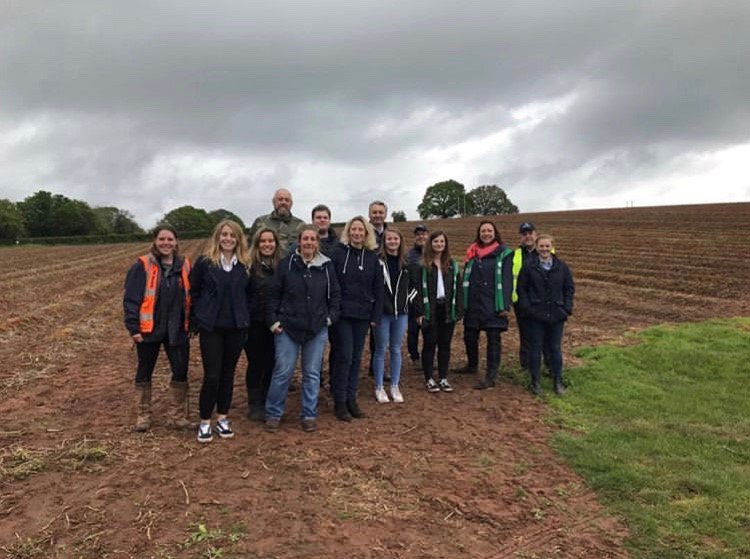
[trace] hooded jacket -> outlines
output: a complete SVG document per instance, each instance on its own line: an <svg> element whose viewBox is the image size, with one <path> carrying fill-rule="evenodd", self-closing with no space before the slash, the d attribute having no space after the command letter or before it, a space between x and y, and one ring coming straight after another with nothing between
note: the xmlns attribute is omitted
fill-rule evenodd
<svg viewBox="0 0 750 559"><path fill-rule="evenodd" d="M467 262L464 271L464 283L465 304L464 327L476 329L498 329L505 332L508 328L508 321L507 316L501 316L500 312L509 310L511 306L511 300L513 288L512 263L512 252L501 243L489 254L483 258L476 256ZM498 259L502 260L498 267Z"/></svg>
<svg viewBox="0 0 750 559"><path fill-rule="evenodd" d="M270 293L266 323L271 328L278 324L295 342L302 344L315 337L320 331L339 320L340 289L331 260L321 253L317 253L311 262L306 264L297 251L283 258L276 270L270 288Z"/></svg>
<svg viewBox="0 0 750 559"><path fill-rule="evenodd" d="M575 288L572 275L567 265L561 260L554 256L551 270L545 270L538 259L530 262L522 268L518 281L517 290L519 298L519 306L526 316L534 320L547 323L555 323L567 320L573 311L573 303Z"/></svg>
<svg viewBox="0 0 750 559"><path fill-rule="evenodd" d="M378 324L382 315L383 299L383 274L379 259L375 252L365 249L358 249L349 245L340 245L334 250L332 258L341 291L341 317L355 319L366 320L372 323Z"/></svg>
<svg viewBox="0 0 750 559"><path fill-rule="evenodd" d="M395 285L392 284L391 276L387 261L388 260L380 259L384 284L383 315L396 316L408 314L410 304L417 296L417 290L416 286L412 284L412 275L410 274L407 266L403 266L399 268Z"/></svg>

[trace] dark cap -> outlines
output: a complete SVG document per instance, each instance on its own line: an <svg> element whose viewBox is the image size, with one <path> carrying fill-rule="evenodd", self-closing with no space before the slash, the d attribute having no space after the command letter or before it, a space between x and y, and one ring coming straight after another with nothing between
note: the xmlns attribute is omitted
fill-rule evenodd
<svg viewBox="0 0 750 559"><path fill-rule="evenodd" d="M427 227L423 224L419 224L415 227L414 232L415 234L421 232L426 232L428 231Z"/></svg>
<svg viewBox="0 0 750 559"><path fill-rule="evenodd" d="M519 227L519 233L523 233L531 231L535 231L535 226L530 222L523 222Z"/></svg>

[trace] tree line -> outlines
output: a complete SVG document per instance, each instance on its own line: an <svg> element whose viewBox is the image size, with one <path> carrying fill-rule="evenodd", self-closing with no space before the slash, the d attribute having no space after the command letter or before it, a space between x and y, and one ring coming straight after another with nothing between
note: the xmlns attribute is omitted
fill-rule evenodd
<svg viewBox="0 0 750 559"><path fill-rule="evenodd" d="M7 242L24 238L103 237L113 241L119 238L132 237L125 240L134 240L145 232L135 221L131 212L113 206L91 207L86 202L41 190L18 203L0 198L0 240ZM503 189L496 185L479 186L467 192L464 185L452 179L429 186L417 209L421 219L446 218L457 216L511 214L518 213L518 207L512 203ZM192 232L197 234L211 231L218 222L224 219L231 219L237 222L244 228L245 224L237 215L226 209L206 210L188 205L171 210L159 220L170 224L183 234ZM406 212L398 210L392 213L393 221L406 221Z"/></svg>

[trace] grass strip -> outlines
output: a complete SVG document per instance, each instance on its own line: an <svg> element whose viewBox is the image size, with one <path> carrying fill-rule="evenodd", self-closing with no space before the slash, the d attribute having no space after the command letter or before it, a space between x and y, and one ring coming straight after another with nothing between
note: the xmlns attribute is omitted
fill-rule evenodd
<svg viewBox="0 0 750 559"><path fill-rule="evenodd" d="M553 441L553 445L587 481L610 511L625 518L631 532L627 544L634 557L682 558L750 557L750 320L744 318L674 326L654 327L637 334L637 344L624 347L605 346L580 350L584 364L566 373L572 385L563 398L547 397L562 428Z"/></svg>

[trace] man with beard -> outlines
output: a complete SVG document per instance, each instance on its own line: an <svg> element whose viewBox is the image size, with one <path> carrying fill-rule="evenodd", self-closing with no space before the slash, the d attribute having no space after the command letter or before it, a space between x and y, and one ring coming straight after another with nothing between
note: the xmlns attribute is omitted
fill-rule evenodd
<svg viewBox="0 0 750 559"><path fill-rule="evenodd" d="M248 231L248 236L251 243L255 232L262 228L266 227L272 229L276 232L279 239L279 245L282 256L287 253L290 243L295 241L304 222L300 219L292 215L291 210L293 203L292 196L289 190L280 187L274 194L272 201L274 210L269 214L257 217Z"/></svg>

